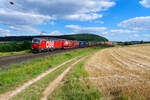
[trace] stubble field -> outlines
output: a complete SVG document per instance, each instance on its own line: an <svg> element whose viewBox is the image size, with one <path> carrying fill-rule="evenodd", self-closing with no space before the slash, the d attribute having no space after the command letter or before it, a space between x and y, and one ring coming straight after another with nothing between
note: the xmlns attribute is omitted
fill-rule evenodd
<svg viewBox="0 0 150 100"><path fill-rule="evenodd" d="M120 47L104 49L98 52L91 58L88 61L85 65L85 67L89 74L89 79L94 85L101 93L102 97L101 100L150 100L150 51L150 45L136 45L138 46Z"/></svg>

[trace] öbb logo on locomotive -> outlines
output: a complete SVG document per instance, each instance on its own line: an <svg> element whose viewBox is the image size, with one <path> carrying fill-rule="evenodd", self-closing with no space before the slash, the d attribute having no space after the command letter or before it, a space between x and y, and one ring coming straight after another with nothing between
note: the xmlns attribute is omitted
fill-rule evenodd
<svg viewBox="0 0 150 100"><path fill-rule="evenodd" d="M49 48L53 48L54 46L54 41L47 41L46 43L46 47Z"/></svg>

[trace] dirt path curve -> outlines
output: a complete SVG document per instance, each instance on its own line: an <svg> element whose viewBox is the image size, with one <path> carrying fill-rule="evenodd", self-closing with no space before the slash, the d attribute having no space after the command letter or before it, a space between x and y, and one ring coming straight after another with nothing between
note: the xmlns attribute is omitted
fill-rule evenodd
<svg viewBox="0 0 150 100"><path fill-rule="evenodd" d="M87 57L88 56L84 57L78 60L70 66L61 74L52 82L50 83L48 87L47 87L43 93L43 98L42 96L41 100L47 100L48 96L56 89L62 80L72 68L73 67L81 61Z"/></svg>
<svg viewBox="0 0 150 100"><path fill-rule="evenodd" d="M9 100L14 96L19 93L27 87L34 83L38 81L52 72L66 64L78 58L79 57L75 57L75 58L69 60L63 63L58 66L48 70L48 71L45 72L33 79L25 83L19 87L12 91L7 92L1 95L0 96L0 100Z"/></svg>

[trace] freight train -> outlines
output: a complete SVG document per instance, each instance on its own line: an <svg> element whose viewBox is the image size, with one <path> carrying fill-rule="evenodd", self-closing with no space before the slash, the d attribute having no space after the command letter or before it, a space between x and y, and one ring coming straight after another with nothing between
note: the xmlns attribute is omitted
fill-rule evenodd
<svg viewBox="0 0 150 100"><path fill-rule="evenodd" d="M35 52L50 51L52 51L58 49L68 49L75 48L90 47L94 46L107 45L112 45L112 44L104 42L100 43L102 42L91 42L81 41L77 41L62 39L56 39L40 38L33 38L32 41L31 48L32 46L32 51Z"/></svg>

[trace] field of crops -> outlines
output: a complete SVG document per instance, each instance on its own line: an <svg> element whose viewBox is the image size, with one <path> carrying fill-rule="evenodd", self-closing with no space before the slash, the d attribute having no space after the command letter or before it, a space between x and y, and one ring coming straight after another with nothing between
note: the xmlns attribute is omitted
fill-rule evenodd
<svg viewBox="0 0 150 100"><path fill-rule="evenodd" d="M150 51L150 45L138 45L136 46L122 47L110 48L102 50L97 53L87 62L85 66L90 75L89 80L93 83L96 88L98 88L101 93L103 97L100 99L105 100L150 100Z"/></svg>

